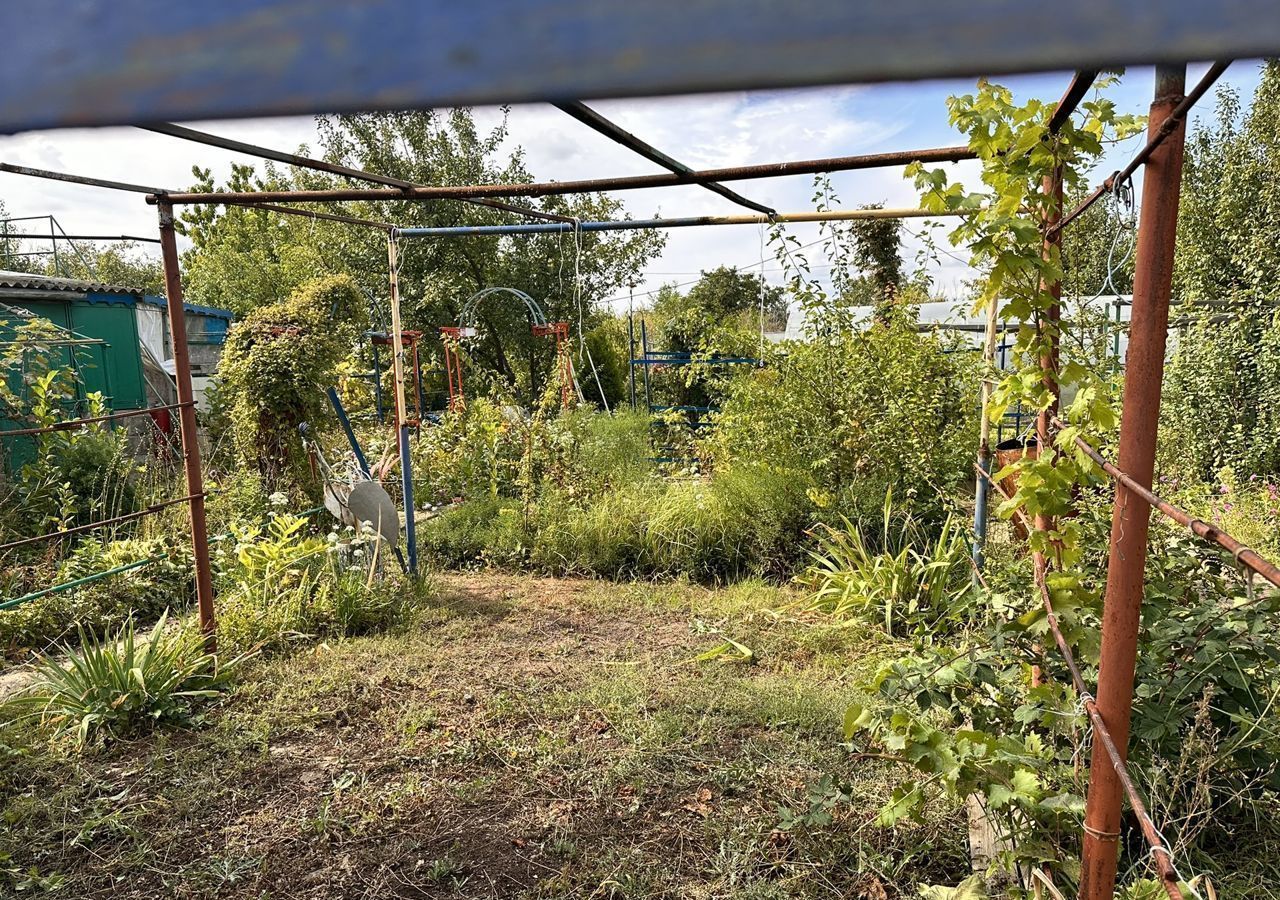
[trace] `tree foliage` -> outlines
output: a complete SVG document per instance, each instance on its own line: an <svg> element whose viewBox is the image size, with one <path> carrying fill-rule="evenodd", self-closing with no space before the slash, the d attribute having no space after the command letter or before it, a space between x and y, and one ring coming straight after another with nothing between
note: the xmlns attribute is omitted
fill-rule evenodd
<svg viewBox="0 0 1280 900"><path fill-rule="evenodd" d="M667 285L660 289L653 306L653 318L660 332L660 339L667 350L698 353L735 353L753 347L758 341L763 319L773 323L786 318L787 303L781 287L767 284L761 276L740 271L735 267L721 266L705 272L687 293L682 294L673 286Z"/></svg>
<svg viewBox="0 0 1280 900"><path fill-rule="evenodd" d="M1164 472L1212 481L1223 467L1240 476L1280 473L1280 286L1280 140L1274 123L1280 115L1280 62L1267 62L1251 108L1242 115L1238 94L1228 87L1220 90L1215 121L1197 126L1187 142L1180 207L1174 290L1182 305L1174 314L1195 323L1177 333L1166 376L1161 428Z"/></svg>

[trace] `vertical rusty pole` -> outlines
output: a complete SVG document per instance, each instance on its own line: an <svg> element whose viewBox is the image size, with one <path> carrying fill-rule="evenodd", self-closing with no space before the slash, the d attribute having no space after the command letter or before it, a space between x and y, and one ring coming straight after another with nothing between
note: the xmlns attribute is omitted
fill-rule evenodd
<svg viewBox="0 0 1280 900"><path fill-rule="evenodd" d="M1152 483L1169 309L1186 122L1181 122L1146 162L1137 242L1133 302L1117 465L1148 489ZM1123 485L1116 484L1103 621L1097 707L1122 755L1127 755L1150 512L1149 503ZM1122 786L1101 743L1094 741L1083 840L1081 900L1109 900L1114 893L1121 814ZM1183 98L1186 66L1157 66L1154 99L1150 109L1149 134L1154 137L1169 114Z"/></svg>
<svg viewBox="0 0 1280 900"><path fill-rule="evenodd" d="M214 645L215 617L205 509L203 480L186 331L184 302L174 229L173 206L162 199L158 204L159 228L171 339L175 368L175 380L179 406L180 434L189 503L189 513L195 570L196 592L200 627L207 637L211 650Z"/></svg>
<svg viewBox="0 0 1280 900"><path fill-rule="evenodd" d="M1053 303L1041 318L1039 324L1040 337L1043 342L1040 360L1043 388L1054 398L1049 406L1038 414L1036 423L1037 453L1044 455L1051 446L1051 421L1059 412L1059 390L1058 377L1060 348L1061 294L1061 281L1056 279L1051 282L1042 282L1041 289L1053 296ZM1062 233L1054 228L1062 216L1063 202L1063 169L1058 165L1051 176L1045 176L1043 190L1049 200L1044 220L1046 232L1043 248L1043 258L1047 261L1059 254ZM1053 517L1038 512L1033 519L1036 530L1047 531L1054 527Z"/></svg>

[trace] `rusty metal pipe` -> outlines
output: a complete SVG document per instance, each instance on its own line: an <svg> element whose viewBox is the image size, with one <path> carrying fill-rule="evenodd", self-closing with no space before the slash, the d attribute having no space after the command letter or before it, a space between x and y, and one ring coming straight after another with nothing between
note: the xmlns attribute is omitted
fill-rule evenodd
<svg viewBox="0 0 1280 900"><path fill-rule="evenodd" d="M664 153L616 124L579 100L553 104L560 110L580 122L644 158L678 174L689 174L695 170ZM701 186L733 202L757 212L769 214L775 212L773 208L749 199L716 182L707 182Z"/></svg>
<svg viewBox="0 0 1280 900"><path fill-rule="evenodd" d="M1147 157L1136 253L1134 290L1117 467L1149 491L1154 468L1185 135L1185 118L1176 119L1171 129L1164 126L1177 110L1184 110L1185 66L1157 66L1148 130L1151 140L1165 134ZM1144 496L1123 483L1117 485L1113 513L1102 629L1097 705L1101 717L1110 727L1121 762L1127 754L1151 505ZM1081 900L1108 900L1114 895L1123 784L1104 747L1096 744L1092 756L1083 841Z"/></svg>
<svg viewBox="0 0 1280 900"><path fill-rule="evenodd" d="M180 433L188 495L190 499L189 510L199 622L211 649L215 646L215 616L200 451L187 340L183 294L174 227L173 207L162 201L158 206L159 227L170 329L175 368L175 380L180 408L179 415Z"/></svg>
<svg viewBox="0 0 1280 900"><path fill-rule="evenodd" d="M1056 280L1050 283L1041 282L1041 290L1053 296L1052 304L1039 319L1038 328L1043 344L1039 361L1042 374L1042 387L1053 398L1048 407L1038 413L1036 421L1037 455L1046 454L1051 446L1050 421L1058 413L1060 388L1058 379L1061 306L1061 282ZM1044 221L1046 233L1042 246L1042 256L1045 261L1050 261L1060 248L1060 234L1052 228L1061 216L1063 205L1063 168L1058 164L1050 175L1045 177L1042 187L1049 200ZM1043 532L1051 532L1055 526L1054 518L1040 511L1034 517L1035 530Z"/></svg>
<svg viewBox="0 0 1280 900"><path fill-rule="evenodd" d="M0 438L7 438L73 430L87 425L152 414L158 412L180 409L184 404L179 403L133 410L120 411L100 416L61 421L48 426L0 431Z"/></svg>
<svg viewBox="0 0 1280 900"><path fill-rule="evenodd" d="M0 545L0 552L49 540L57 539L139 519L156 513L171 506L193 502L194 494L152 504L141 510L94 522L57 531L20 539Z"/></svg>
<svg viewBox="0 0 1280 900"><path fill-rule="evenodd" d="M796 175L902 166L913 162L934 163L954 162L976 158L976 154L965 145L939 148L761 164L696 171L685 174L669 173L557 182L421 187L409 189L335 189L308 191L225 192L219 193L170 193L166 199L175 204L240 204L262 202L333 202L355 200L396 200L471 199L481 197L529 197L616 190L626 190ZM148 202L157 202L159 198L148 198Z"/></svg>
<svg viewBox="0 0 1280 900"><path fill-rule="evenodd" d="M1231 64L1230 60L1215 62L1197 84L1181 101L1162 122L1159 128L1148 130L1148 141L1124 169L1118 171L1109 177L1057 223L1053 229L1056 233L1080 216L1103 195L1112 191L1119 185L1124 183L1178 127L1183 126L1186 116Z"/></svg>
<svg viewBox="0 0 1280 900"><path fill-rule="evenodd" d="M1187 528L1194 534L1208 542L1213 543L1230 553L1239 563L1280 588L1280 568L1224 531L1191 515L1184 510L1166 501L1106 459L1082 437L1077 436L1073 442L1113 479L1141 497L1146 502L1170 519ZM1060 419L1054 418L1054 425L1060 429L1068 426Z"/></svg>
<svg viewBox="0 0 1280 900"><path fill-rule="evenodd" d="M77 240L84 241L117 241L158 243L159 238L128 235L95 235L63 234L53 235L33 233L22 233L14 232L6 235L6 239L13 240L34 240L53 241L62 240L73 241Z"/></svg>
<svg viewBox="0 0 1280 900"><path fill-rule="evenodd" d="M1099 73L1095 70L1081 70L1076 73L1056 107L1049 123L1048 129L1051 134L1057 134L1076 109L1095 81Z"/></svg>
<svg viewBox="0 0 1280 900"><path fill-rule="evenodd" d="M149 125L137 126L141 129L201 144L283 163L294 167L311 169L360 181L406 189L421 186L406 180L345 166L319 159L298 155L211 134L171 123L161 123ZM572 218L495 201L474 200L466 202L532 217L553 221L572 221Z"/></svg>

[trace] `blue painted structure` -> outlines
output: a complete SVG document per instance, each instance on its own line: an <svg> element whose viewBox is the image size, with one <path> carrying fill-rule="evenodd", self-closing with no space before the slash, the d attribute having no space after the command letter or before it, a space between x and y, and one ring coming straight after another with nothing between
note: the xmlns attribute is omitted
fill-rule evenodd
<svg viewBox="0 0 1280 900"><path fill-rule="evenodd" d="M47 0L0 5L0 26L15 39L0 58L0 133L55 127L312 113L632 96L1088 68L1167 61L1261 57L1280 53L1280 14L1273 0L1083 0L1046 9L1022 0L900 0L890 3L808 0L493 0L475 4L448 0L222 0L216 3L175 3L170 0Z"/></svg>

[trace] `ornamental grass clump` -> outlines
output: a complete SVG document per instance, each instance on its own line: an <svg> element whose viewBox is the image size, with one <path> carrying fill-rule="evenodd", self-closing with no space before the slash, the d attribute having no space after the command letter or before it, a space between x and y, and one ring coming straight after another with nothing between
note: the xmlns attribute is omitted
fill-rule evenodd
<svg viewBox="0 0 1280 900"><path fill-rule="evenodd" d="M224 662L206 649L202 635L188 628L169 629L167 612L161 616L149 637L138 636L132 617L116 633L101 637L79 628L79 650L64 647L66 663L56 655L41 656L36 664L36 683L5 705L39 719L41 726L50 730L55 739L72 738L80 749L96 743L137 736L158 725L183 725L194 721L198 708L218 696L229 687L243 657Z"/></svg>

